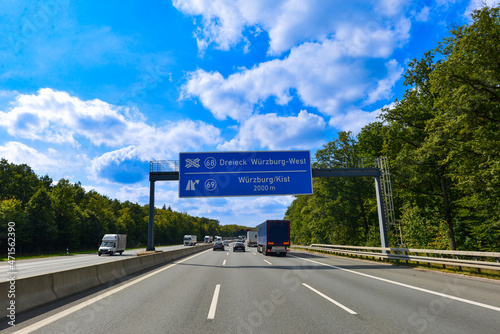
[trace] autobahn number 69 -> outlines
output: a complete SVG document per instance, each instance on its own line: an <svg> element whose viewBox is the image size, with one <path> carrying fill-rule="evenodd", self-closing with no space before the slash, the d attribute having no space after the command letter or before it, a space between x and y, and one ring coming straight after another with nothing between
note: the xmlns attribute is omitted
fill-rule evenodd
<svg viewBox="0 0 500 334"><path fill-rule="evenodd" d="M216 189L217 185L216 181L212 179L209 179L205 181L205 189L209 191L212 191Z"/></svg>

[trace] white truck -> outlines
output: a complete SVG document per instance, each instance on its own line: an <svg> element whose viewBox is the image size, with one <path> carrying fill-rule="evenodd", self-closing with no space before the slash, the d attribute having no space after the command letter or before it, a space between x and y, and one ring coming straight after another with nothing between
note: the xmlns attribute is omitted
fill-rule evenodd
<svg viewBox="0 0 500 334"><path fill-rule="evenodd" d="M101 246L99 247L98 254L100 256L103 254L108 254L111 256L116 253L119 253L121 256L126 247L127 234L107 234L103 237Z"/></svg>
<svg viewBox="0 0 500 334"><path fill-rule="evenodd" d="M196 245L197 241L197 236L195 235L185 235L184 238L184 246L192 246Z"/></svg>
<svg viewBox="0 0 500 334"><path fill-rule="evenodd" d="M211 243L213 241L213 237L211 236L205 236L204 241L204 243Z"/></svg>
<svg viewBox="0 0 500 334"><path fill-rule="evenodd" d="M257 247L257 231L247 231L247 246L250 247Z"/></svg>

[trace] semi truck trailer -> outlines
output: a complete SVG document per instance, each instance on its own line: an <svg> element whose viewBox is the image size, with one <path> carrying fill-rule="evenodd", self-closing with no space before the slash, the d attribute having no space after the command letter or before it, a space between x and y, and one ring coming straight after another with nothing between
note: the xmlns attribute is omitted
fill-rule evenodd
<svg viewBox="0 0 500 334"><path fill-rule="evenodd" d="M197 236L195 235L185 235L184 238L184 246L192 246L196 245L197 241Z"/></svg>
<svg viewBox="0 0 500 334"><path fill-rule="evenodd" d="M247 231L247 246L250 247L256 247L257 245L257 231Z"/></svg>
<svg viewBox="0 0 500 334"><path fill-rule="evenodd" d="M257 251L266 255L275 254L279 256L286 256L287 252L289 252L290 242L290 221L286 220L268 220L257 226Z"/></svg>

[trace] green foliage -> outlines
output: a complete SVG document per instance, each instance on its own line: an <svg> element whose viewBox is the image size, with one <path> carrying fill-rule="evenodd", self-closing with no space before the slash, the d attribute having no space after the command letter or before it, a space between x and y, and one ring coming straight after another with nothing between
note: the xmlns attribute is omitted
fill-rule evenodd
<svg viewBox="0 0 500 334"><path fill-rule="evenodd" d="M373 201L375 194L374 181L369 178L322 178L313 180L313 195L305 196L298 196L287 210L286 217L292 221L291 234L292 242L301 244L322 243L357 245L365 244L369 238L370 228L375 223L378 227L376 212L376 205ZM351 167L356 163L352 158L360 155L361 152L350 132L341 132L338 139L326 144L323 150L318 150L316 154L317 163L314 168L328 168Z"/></svg>
<svg viewBox="0 0 500 334"><path fill-rule="evenodd" d="M450 34L435 49L425 53L422 59L411 61L405 74L406 91L402 99L382 111L380 121L365 126L355 140L348 132L339 132L338 139L329 143L317 153L317 168L330 168L349 167L351 157L386 156L389 162L396 218L402 226L403 243L411 247L424 248L500 251L500 6L492 8L486 7L473 13L471 24L450 29ZM292 220L292 235L294 243L326 242L330 243L379 245L378 228L376 224L376 207L372 181L341 179L314 179L314 196L298 196L287 211L287 217ZM390 240L395 241L396 228L392 228Z"/></svg>
<svg viewBox="0 0 500 334"><path fill-rule="evenodd" d="M16 198L20 200L24 203L27 203L37 190L38 187L43 186L48 186L53 181L46 176L40 180L28 165L23 164L21 165L9 164L7 160L2 158L0 161L0 200L11 198Z"/></svg>
<svg viewBox="0 0 500 334"><path fill-rule="evenodd" d="M439 213L431 210L423 209L416 206L405 205L402 211L402 215L401 219L403 239L407 247L412 248L439 249L449 249L449 241L446 235L446 222L440 217Z"/></svg>
<svg viewBox="0 0 500 334"><path fill-rule="evenodd" d="M54 251L54 242L58 235L57 225L55 223L55 215L53 202L49 192L41 186L36 193L32 197L26 205L26 227L28 240L25 241L39 254L43 252Z"/></svg>
<svg viewBox="0 0 500 334"><path fill-rule="evenodd" d="M396 193L397 207L406 209L402 216L411 212L408 207L429 209L438 220L445 220L450 249L471 249L498 250L498 242L478 232L478 226L482 226L481 231L488 230L490 235L498 235L500 193L500 52L500 32L499 7L491 8L486 7L473 13L473 24L452 29L449 36L434 50L425 54L421 61L413 60L405 76L408 88L403 99L396 102L394 108L385 110L381 117L385 121L383 154L389 157ZM431 224L428 220L423 220L427 226ZM436 245L443 244L436 238Z"/></svg>

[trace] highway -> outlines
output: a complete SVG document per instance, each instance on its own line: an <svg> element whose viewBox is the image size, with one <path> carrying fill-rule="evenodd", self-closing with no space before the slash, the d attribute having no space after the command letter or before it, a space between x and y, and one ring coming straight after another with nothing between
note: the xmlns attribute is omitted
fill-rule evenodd
<svg viewBox="0 0 500 334"><path fill-rule="evenodd" d="M5 321L0 324L5 333L104 333L109 334L140 333L402 333L498 333L500 326L500 282L456 275L417 270L385 264L292 250L287 257L262 256L253 247L245 252L224 251L207 250L136 276L119 284L91 292L16 316L16 327L9 327Z"/></svg>
<svg viewBox="0 0 500 334"><path fill-rule="evenodd" d="M114 256L104 255L99 256L97 253L63 256L17 260L15 260L15 270L17 279L27 277L55 272L104 263L132 257L136 257L138 252L145 251L145 249L126 249L122 255L112 255ZM0 262L0 281L7 281L9 277L9 272L12 272L10 265L7 261ZM174 245L176 246L157 247L154 249L165 251L178 249L184 247L183 245Z"/></svg>

